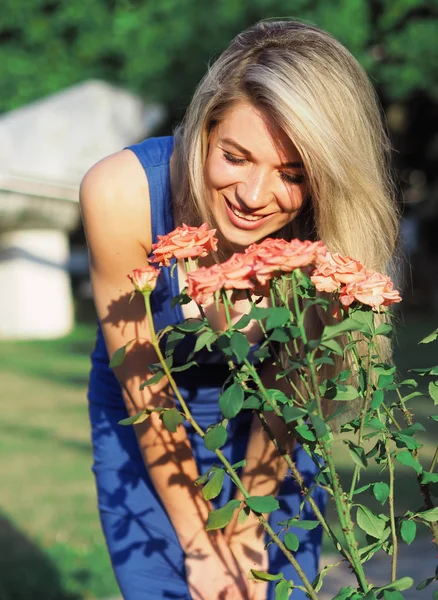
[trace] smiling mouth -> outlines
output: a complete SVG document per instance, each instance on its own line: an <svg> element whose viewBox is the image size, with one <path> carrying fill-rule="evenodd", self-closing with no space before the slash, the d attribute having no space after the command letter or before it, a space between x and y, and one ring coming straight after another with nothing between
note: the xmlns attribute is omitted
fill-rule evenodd
<svg viewBox="0 0 438 600"><path fill-rule="evenodd" d="M264 215L258 216L250 214L252 213L247 213L236 208L226 199L227 204L232 212L237 216L248 221L255 222L253 221L258 221L265 218L270 215Z"/></svg>

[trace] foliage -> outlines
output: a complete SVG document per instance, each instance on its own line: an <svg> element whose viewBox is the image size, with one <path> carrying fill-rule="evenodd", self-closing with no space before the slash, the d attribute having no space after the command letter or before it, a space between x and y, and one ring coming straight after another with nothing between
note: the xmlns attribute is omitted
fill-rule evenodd
<svg viewBox="0 0 438 600"><path fill-rule="evenodd" d="M224 419L204 431L195 420L174 379L171 357L174 349L172 338L163 355L154 329L149 290L143 292L153 347L178 403L178 409L153 408L161 412L165 426L172 432L185 419L220 461L197 479L196 484L202 486L204 499L218 497L227 474L240 492L242 500L233 499L215 510L210 511L206 527L210 530L226 528L237 512L251 511L296 570L299 579L292 581L279 574L251 571L252 578L276 582L276 597L287 598L295 587L305 591L308 598L317 600L326 573L345 560L357 579L357 587L341 588L336 598L344 600L374 600L379 597L404 599L403 592L414 586L412 577L397 578L398 547L401 541L409 545L415 540L418 524L429 528L436 545L438 537L438 509L432 498L436 495L438 446L430 466L421 461L421 444L415 436L424 429L406 405L420 394L416 379L398 380L395 368L382 359L379 338L391 336L392 326L377 317L385 306L400 299L389 283L365 297L358 290L371 274L355 268L360 264L350 258L348 282L344 289L358 292L352 304L343 302L343 286L339 285L332 300L344 303L332 325L326 326L319 338L309 339L304 323L305 312L314 307L327 312L331 306L328 295L317 294L319 277L314 277L321 264L327 265L334 258L315 243L313 259L305 242L283 242L281 252L276 241L267 239L257 245L265 250L259 255L253 244L251 252L240 255L252 269L243 277L249 290L257 281L258 273L266 274L266 252L269 247L278 260L269 277L270 308L261 308L247 291L251 309L247 318L234 325L231 319L232 296L227 295L220 278L214 295L221 300L227 321L225 332L213 330L199 303L201 319L189 319L173 328L180 333L216 336L216 349L222 352L231 372L218 401ZM276 511L279 505L275 497L250 495L236 471L237 466L230 464L220 449L226 439L227 423L244 410L253 410L285 461L303 496L298 513L286 521L270 525L265 516ZM294 460L270 427L265 417L266 411L275 413L314 461L318 469L313 485L325 489L334 503L341 530L339 536L321 513ZM290 528L312 529L319 524L341 555L338 563L324 567L313 582L309 581L293 554L299 547L299 538ZM278 389L267 389L254 363L248 357L248 349L239 328L248 324L248 319L257 321L263 334L259 357L261 362L269 358L277 368ZM424 503L396 515L395 476L401 465L413 469ZM379 550L391 556L391 575L387 584L378 586L367 578L363 565ZM347 445L351 459L351 476L348 487L341 483L333 449L339 441ZM438 404L435 391L437 367L416 370L430 380L429 393L433 405ZM360 478L373 461L381 468L377 479L359 487ZM343 278L346 272L345 260L338 260L329 276ZM416 586L419 592L438 579L438 571ZM327 364L334 366L339 355L343 364L328 376L324 369ZM188 286L178 298L182 303L191 288L192 271L188 273ZM306 504L313 510L314 520L302 519ZM358 415L348 410L349 404L358 399ZM370 488L379 507L377 511L366 493ZM426 345L437 339L434 331L421 342ZM132 420L147 418L152 410L145 409ZM171 410L179 418L167 424L165 417ZM286 266L292 246L295 266ZM304 269L296 267L300 252L301 248ZM334 411L326 409L326 400L331 400ZM334 414L342 419L339 431ZM367 541L360 544L358 529ZM281 347L288 357L280 359ZM350 270L355 273L356 281L352 283ZM317 265L311 275L309 265ZM361 339L367 341L365 353ZM209 281L205 268L201 273Z"/></svg>
<svg viewBox="0 0 438 600"><path fill-rule="evenodd" d="M287 15L314 23L330 32L348 47L373 77L385 100L404 100L419 90L436 98L437 91L435 74L438 66L438 50L433 41L438 18L436 1L410 0L375 1L361 0L335 0L331 2L307 0L247 0L240 2L225 0L215 3L206 3L200 0L148 2L144 0L92 0L86 3L80 0L4 0L0 17L0 111L5 111L59 90L87 78L102 78L127 87L150 99L163 101L169 108L173 120L179 119L209 61L222 51L236 33L259 19Z"/></svg>

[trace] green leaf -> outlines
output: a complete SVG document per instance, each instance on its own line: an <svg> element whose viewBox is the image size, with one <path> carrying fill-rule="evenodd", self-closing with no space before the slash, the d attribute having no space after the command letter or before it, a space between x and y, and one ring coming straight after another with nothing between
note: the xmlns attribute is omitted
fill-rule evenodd
<svg viewBox="0 0 438 600"><path fill-rule="evenodd" d="M166 355L172 355L174 350L181 340L185 338L185 334L181 332L171 329L166 338L165 349Z"/></svg>
<svg viewBox="0 0 438 600"><path fill-rule="evenodd" d="M242 316L237 323L235 323L233 327L238 330L243 329L250 323L251 319L252 318L248 315L246 314Z"/></svg>
<svg viewBox="0 0 438 600"><path fill-rule="evenodd" d="M397 590L402 591L410 588L414 584L414 580L410 577L403 577L388 584L375 589L374 591L377 593L384 590Z"/></svg>
<svg viewBox="0 0 438 600"><path fill-rule="evenodd" d="M323 419L317 415L312 414L310 417L315 433L317 439L319 439L323 437L327 432L327 427Z"/></svg>
<svg viewBox="0 0 438 600"><path fill-rule="evenodd" d="M330 339L332 340L326 340L321 342L321 346L328 349L332 352L340 356L343 356L343 349L341 345L334 339Z"/></svg>
<svg viewBox="0 0 438 600"><path fill-rule="evenodd" d="M400 447L405 447L410 450L414 450L423 446L423 445L410 435L405 435L400 432L394 432L393 437L396 443L397 447L402 448Z"/></svg>
<svg viewBox="0 0 438 600"><path fill-rule="evenodd" d="M360 309L353 312L350 312L351 318L362 326L361 331L366 334L367 333L374 333L374 313L370 310L366 310Z"/></svg>
<svg viewBox="0 0 438 600"><path fill-rule="evenodd" d="M231 336L230 341L231 348L239 363L243 361L247 356L250 350L250 344L246 336L243 333L235 331Z"/></svg>
<svg viewBox="0 0 438 600"><path fill-rule="evenodd" d="M264 346L255 351L253 355L256 358L261 361L270 356L270 353L269 346Z"/></svg>
<svg viewBox="0 0 438 600"><path fill-rule="evenodd" d="M375 336L376 335L390 336L392 332L392 326L388 323L382 323L376 328L375 332Z"/></svg>
<svg viewBox="0 0 438 600"><path fill-rule="evenodd" d="M289 310L285 307L274 307L268 317L265 325L267 330L273 329L277 327L281 327L285 324L290 320L290 315Z"/></svg>
<svg viewBox="0 0 438 600"><path fill-rule="evenodd" d="M177 372L181 372L189 369L194 366L198 366L198 363L195 361L191 361L186 363L185 364L172 367L171 371L172 373Z"/></svg>
<svg viewBox="0 0 438 600"><path fill-rule="evenodd" d="M364 448L355 444L355 443L350 440L343 440L348 445L351 457L355 463L361 468L367 468L368 464Z"/></svg>
<svg viewBox="0 0 438 600"><path fill-rule="evenodd" d="M438 483L438 473L432 473L427 471L423 471L421 482L422 484L437 483Z"/></svg>
<svg viewBox="0 0 438 600"><path fill-rule="evenodd" d="M438 403L438 381L432 381L431 383L430 381L428 388L429 394L434 401L434 404L437 405Z"/></svg>
<svg viewBox="0 0 438 600"><path fill-rule="evenodd" d="M367 546L360 549L359 552L361 559L362 562L365 562L371 559L374 554L379 551L382 547L382 543L379 541L371 543Z"/></svg>
<svg viewBox="0 0 438 600"><path fill-rule="evenodd" d="M362 493L370 488L374 484L370 483L365 485L359 488L355 489L354 494L354 495Z"/></svg>
<svg viewBox="0 0 438 600"><path fill-rule="evenodd" d="M245 523L251 512L249 508L246 505L239 510L237 521L238 525L242 525Z"/></svg>
<svg viewBox="0 0 438 600"><path fill-rule="evenodd" d="M194 480L195 485L204 485L208 480L212 469L210 468L208 471L201 475L197 478Z"/></svg>
<svg viewBox="0 0 438 600"><path fill-rule="evenodd" d="M430 334L424 338L418 343L421 344L426 344L430 343L434 341L438 338L438 329L436 329Z"/></svg>
<svg viewBox="0 0 438 600"><path fill-rule="evenodd" d="M400 531L401 537L404 542L409 545L413 542L416 536L416 530L417 530L415 521L411 520L403 520L401 524Z"/></svg>
<svg viewBox="0 0 438 600"><path fill-rule="evenodd" d="M307 520L289 519L287 522L287 526L306 530L310 530L309 531L314 529L320 525L319 521L311 520Z"/></svg>
<svg viewBox="0 0 438 600"><path fill-rule="evenodd" d="M132 416L121 420L117 423L120 425L124 425L125 426L143 422L144 421L151 415L150 411L144 410L143 410Z"/></svg>
<svg viewBox="0 0 438 600"><path fill-rule="evenodd" d="M208 450L213 451L219 448L225 444L227 440L227 431L225 427L221 425L218 425L207 431L204 437L204 442L205 446Z"/></svg>
<svg viewBox="0 0 438 600"><path fill-rule="evenodd" d="M361 330L364 326L351 318L348 318L334 325L327 326L324 328L321 340L325 342L325 341L330 340L344 333L354 331Z"/></svg>
<svg viewBox="0 0 438 600"><path fill-rule="evenodd" d="M386 501L388 498L390 493L390 489L388 485L386 483L382 482L378 482L373 485L373 492L376 499L383 505Z"/></svg>
<svg viewBox="0 0 438 600"><path fill-rule="evenodd" d="M325 398L336 401L351 401L356 399L359 395L358 390L354 386L350 385L343 385L339 384L332 387L328 388L325 394Z"/></svg>
<svg viewBox="0 0 438 600"><path fill-rule="evenodd" d="M199 331L203 328L209 324L204 319L200 320L201 319L195 319L189 318L191 319L186 319L183 323L179 323L174 325L174 330L184 333L195 333Z"/></svg>
<svg viewBox="0 0 438 600"><path fill-rule="evenodd" d="M240 505L240 500L231 500L221 508L209 512L206 527L206 531L221 529L227 526L232 519L235 511Z"/></svg>
<svg viewBox="0 0 438 600"><path fill-rule="evenodd" d="M289 596L290 588L290 582L285 580L283 580L278 583L275 588L275 596L274 600L288 600Z"/></svg>
<svg viewBox="0 0 438 600"><path fill-rule="evenodd" d="M347 587L349 588L342 587L338 593L332 600L348 600L351 596L353 589L352 587Z"/></svg>
<svg viewBox="0 0 438 600"><path fill-rule="evenodd" d="M244 500L248 507L255 512L260 513L271 513L279 509L279 504L277 499L272 496L251 496Z"/></svg>
<svg viewBox="0 0 438 600"><path fill-rule="evenodd" d="M375 410L380 407L384 400L384 391L382 390L375 390L372 396L371 407L374 411Z"/></svg>
<svg viewBox="0 0 438 600"><path fill-rule="evenodd" d="M216 343L220 351L228 357L232 357L233 355L233 351L231 347L231 341L229 335L225 333L223 333L217 338Z"/></svg>
<svg viewBox="0 0 438 600"><path fill-rule="evenodd" d="M111 361L110 359L109 366L110 368L114 368L119 366L123 364L126 354L127 350L127 346L134 340L132 340L122 347L117 349L112 356Z"/></svg>
<svg viewBox="0 0 438 600"><path fill-rule="evenodd" d="M299 545L299 538L293 533L289 532L285 534L284 539L284 543L288 549L295 552L298 549Z"/></svg>
<svg viewBox="0 0 438 600"><path fill-rule="evenodd" d="M272 308L253 306L250 311L250 315L249 315L251 319L254 319L259 321L268 317L272 310Z"/></svg>
<svg viewBox="0 0 438 600"><path fill-rule="evenodd" d="M226 389L224 393L220 395L219 399L219 403L220 409L224 417L228 419L234 418L240 411L242 409L244 397L244 393L242 389L239 384L234 383Z"/></svg>
<svg viewBox="0 0 438 600"><path fill-rule="evenodd" d="M415 368L409 370L417 373L421 376L429 375L430 376L438 376L438 366L433 366L435 367L423 368Z"/></svg>
<svg viewBox="0 0 438 600"><path fill-rule="evenodd" d="M303 418L307 416L307 411L301 408L292 406L283 406L283 416L286 423L297 420Z"/></svg>
<svg viewBox="0 0 438 600"><path fill-rule="evenodd" d="M216 334L211 331L203 331L197 338L194 349L194 353L198 352L202 349L207 346L208 350L211 351L211 344L216 341Z"/></svg>
<svg viewBox="0 0 438 600"><path fill-rule="evenodd" d="M438 507L434 507L434 508L416 514L415 516L423 519L429 522L433 522L438 521Z"/></svg>
<svg viewBox="0 0 438 600"><path fill-rule="evenodd" d="M262 398L258 396L253 394L244 400L243 404L243 408L246 409L261 409L263 405L263 402Z"/></svg>
<svg viewBox="0 0 438 600"><path fill-rule="evenodd" d="M396 454L396 459L402 464L409 467L413 468L417 473L421 474L423 470L422 466L414 456L408 451L403 451Z"/></svg>
<svg viewBox="0 0 438 600"><path fill-rule="evenodd" d="M170 408L172 409L165 410L161 413L160 418L167 430L173 433L176 432L178 425L183 424L184 419L180 412L175 408Z"/></svg>
<svg viewBox="0 0 438 600"><path fill-rule="evenodd" d="M202 494L205 500L210 500L217 497L220 493L222 489L223 484L225 475L225 470L217 468L219 469L213 469L213 473L209 480L202 489Z"/></svg>
<svg viewBox="0 0 438 600"><path fill-rule="evenodd" d="M159 371L147 379L146 381L142 382L139 388L141 390L152 385L154 385L160 381L165 375L163 371Z"/></svg>
<svg viewBox="0 0 438 600"><path fill-rule="evenodd" d="M383 595L384 600L404 600L404 597L399 591L395 590L384 590Z"/></svg>
<svg viewBox="0 0 438 600"><path fill-rule="evenodd" d="M375 514L370 510L366 507L362 505L358 505L357 513L356 518L358 526L369 535L374 538L379 539L383 536L383 532L386 525L385 521Z"/></svg>
<svg viewBox="0 0 438 600"><path fill-rule="evenodd" d="M279 328L274 328L269 336L269 340L278 342L283 343L290 341L290 335L287 334L283 329Z"/></svg>
<svg viewBox="0 0 438 600"><path fill-rule="evenodd" d="M306 423L302 425L296 427L296 432L304 439L308 441L316 441L316 438L314 434L309 428Z"/></svg>
<svg viewBox="0 0 438 600"><path fill-rule="evenodd" d="M434 581L436 580L436 577L430 577L423 580L417 585L416 589L419 591L423 590L424 589L428 586Z"/></svg>
<svg viewBox="0 0 438 600"><path fill-rule="evenodd" d="M281 572L275 575L263 571L259 571L252 569L250 571L254 579L261 581L277 581L284 578L284 576Z"/></svg>

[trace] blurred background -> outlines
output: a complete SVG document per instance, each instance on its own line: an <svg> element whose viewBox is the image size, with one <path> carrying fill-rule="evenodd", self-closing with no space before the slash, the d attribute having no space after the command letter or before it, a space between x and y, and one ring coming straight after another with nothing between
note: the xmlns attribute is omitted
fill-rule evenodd
<svg viewBox="0 0 438 600"><path fill-rule="evenodd" d="M86 170L101 157L151 135L171 134L207 66L224 49L235 34L261 18L292 16L323 27L344 43L369 73L385 112L392 143L402 221L401 235L403 304L397 313L398 332L394 357L400 369L437 364L438 345L418 346L416 342L438 326L438 111L438 0L431 0L140 0L2 0L0 15L0 335L1 400L0 405L0 600L79 600L118 596L97 517L87 415L86 392L90 353L95 332L95 317L90 291L84 235L81 228L77 200L79 183ZM423 398L414 409L424 423L434 408L431 399ZM423 436L425 462L432 460L436 430ZM407 475L400 485L405 500L414 488ZM352 466L345 462L346 474Z"/></svg>

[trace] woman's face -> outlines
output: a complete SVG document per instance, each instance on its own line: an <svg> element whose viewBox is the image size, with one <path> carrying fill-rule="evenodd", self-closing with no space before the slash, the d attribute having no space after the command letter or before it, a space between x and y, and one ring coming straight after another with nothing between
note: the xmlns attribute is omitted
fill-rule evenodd
<svg viewBox="0 0 438 600"><path fill-rule="evenodd" d="M300 155L292 142L267 113L245 102L235 103L226 113L224 117L214 128L210 134L208 152L204 171L206 184L209 194L213 213L221 233L225 240L233 246L245 247L272 234L294 219L303 203L306 192L305 178Z"/></svg>

